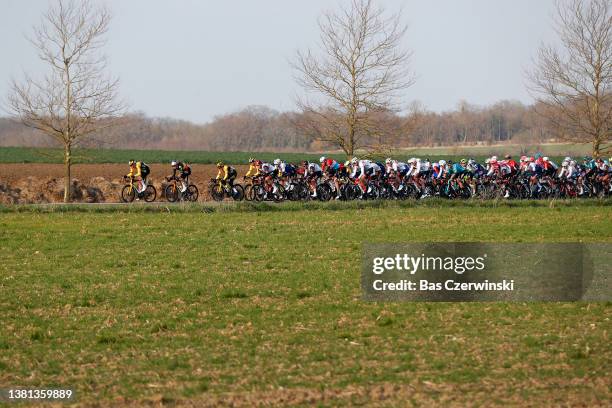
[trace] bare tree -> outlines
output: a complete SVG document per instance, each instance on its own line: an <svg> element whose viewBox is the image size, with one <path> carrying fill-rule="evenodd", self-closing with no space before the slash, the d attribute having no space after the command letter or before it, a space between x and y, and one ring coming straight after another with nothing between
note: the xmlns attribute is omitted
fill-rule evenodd
<svg viewBox="0 0 612 408"><path fill-rule="evenodd" d="M556 29L561 41L560 49L545 45L540 48L535 69L528 75L531 85L530 89L543 109L538 110L546 116L561 139L583 143L591 143L594 157L609 151L612 138L612 6L610 0L569 0L557 3Z"/></svg>
<svg viewBox="0 0 612 408"><path fill-rule="evenodd" d="M374 6L374 0L351 0L350 5L335 12L324 13L319 19L320 37L320 54L309 50L298 52L296 60L292 64L296 72L296 81L309 93L316 93L320 99L318 103L302 100L298 101L301 108L312 120L313 134L319 139L341 148L349 157L358 149L374 149L380 146L384 130L377 128L375 118L379 113L397 110L402 92L414 82L409 66L412 53L402 48L402 41L406 32L406 26L401 23L401 12L387 17L384 8Z"/></svg>
<svg viewBox="0 0 612 408"><path fill-rule="evenodd" d="M64 149L65 179L64 202L70 201L72 150L81 140L99 130L116 124L115 119L124 113L124 105L117 99L118 79L106 76L107 60L100 52L112 16L106 8L94 7L87 1L72 1L66 2L60 0L44 14L41 25L34 28L34 34L30 41L37 50L39 58L48 66L49 72L43 79L36 80L26 74L26 79L21 83L13 81L12 90L8 98L9 110L27 126L37 129L60 143Z"/></svg>

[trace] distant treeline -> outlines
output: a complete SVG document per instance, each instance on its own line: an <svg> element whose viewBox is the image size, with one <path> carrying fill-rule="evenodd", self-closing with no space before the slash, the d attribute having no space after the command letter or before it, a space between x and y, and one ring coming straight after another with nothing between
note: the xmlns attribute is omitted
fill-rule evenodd
<svg viewBox="0 0 612 408"><path fill-rule="evenodd" d="M164 118L150 118L140 113L131 114L125 117L121 126L107 129L89 139L82 147L94 148L103 147L127 149L203 150L210 151L269 151L282 152L327 151L331 146L315 139L306 126L299 126L305 118L303 114L295 112L280 112L261 106L252 106L240 111L219 116L209 123L198 125L187 121ZM398 148L420 146L449 146L463 144L491 144L505 142L532 144L550 140L554 137L547 129L545 122L536 112L534 106L524 105L518 102L504 101L482 108L461 102L455 111L439 113L430 112L417 107L405 115L386 115L389 126L399 130L393 140L381 141ZM0 146L19 146L52 147L54 142L37 131L26 127L7 118L0 118Z"/></svg>

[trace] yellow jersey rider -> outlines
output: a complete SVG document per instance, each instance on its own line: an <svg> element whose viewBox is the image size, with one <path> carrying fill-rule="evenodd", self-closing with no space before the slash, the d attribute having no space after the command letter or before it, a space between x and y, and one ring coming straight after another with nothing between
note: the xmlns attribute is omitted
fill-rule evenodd
<svg viewBox="0 0 612 408"><path fill-rule="evenodd" d="M245 174L244 179L251 177L256 177L260 175L261 163L261 162L253 158L249 158L249 168L247 173Z"/></svg>
<svg viewBox="0 0 612 408"><path fill-rule="evenodd" d="M150 169L148 165L142 161L138 161L130 160L129 163L130 170L126 177L139 181L139 186L138 193L142 193L146 189L147 183L146 179L150 173Z"/></svg>
<svg viewBox="0 0 612 408"><path fill-rule="evenodd" d="M216 166L217 166L218 172L216 180L221 180L223 184L229 185L233 189L233 184L235 179L237 175L237 171L232 167L223 163L224 162L218 162Z"/></svg>

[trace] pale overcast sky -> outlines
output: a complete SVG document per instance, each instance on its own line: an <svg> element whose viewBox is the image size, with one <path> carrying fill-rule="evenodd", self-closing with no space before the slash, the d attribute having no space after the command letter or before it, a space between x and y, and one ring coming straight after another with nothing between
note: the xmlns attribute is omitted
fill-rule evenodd
<svg viewBox="0 0 612 408"><path fill-rule="evenodd" d="M131 109L152 116L180 118L202 123L211 120L214 116L255 104L266 105L278 110L295 110L294 96L301 91L295 84L288 62L297 49L316 45L318 39L317 18L321 11L335 8L342 0L97 0L107 3L114 16L106 49L112 71L121 78L121 93L129 101ZM531 101L524 84L524 69L528 68L539 44L555 39L551 23L555 0L380 0L389 12L404 8L404 19L410 26L404 43L414 51L414 69L418 82L406 92L406 103L417 99L432 111L452 110L462 98L479 106L503 99L514 99L527 103ZM37 60L33 48L25 39L49 5L49 0L0 0L0 97L5 98L10 77L20 78L22 72L40 73L44 68Z"/></svg>

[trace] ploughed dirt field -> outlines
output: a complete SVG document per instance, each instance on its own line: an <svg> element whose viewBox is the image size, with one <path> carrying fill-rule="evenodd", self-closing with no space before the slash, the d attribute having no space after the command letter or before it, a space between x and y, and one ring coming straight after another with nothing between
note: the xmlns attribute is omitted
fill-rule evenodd
<svg viewBox="0 0 612 408"><path fill-rule="evenodd" d="M61 202L63 198L64 168L62 164L23 164L0 164L0 204L35 203L46 203ZM72 166L73 202L120 202L120 192L125 183L121 177L129 172L128 164L78 164ZM197 165L192 165L192 175L189 182L196 185L200 192L199 201L211 200L207 190L208 180L216 176L217 170L214 165ZM167 164L158 164L152 163L149 180L157 189L157 201L165 201L163 194L163 188L165 184L165 177L171 174L171 167ZM246 172L249 166L235 166L238 172L237 182L241 182L243 176Z"/></svg>

